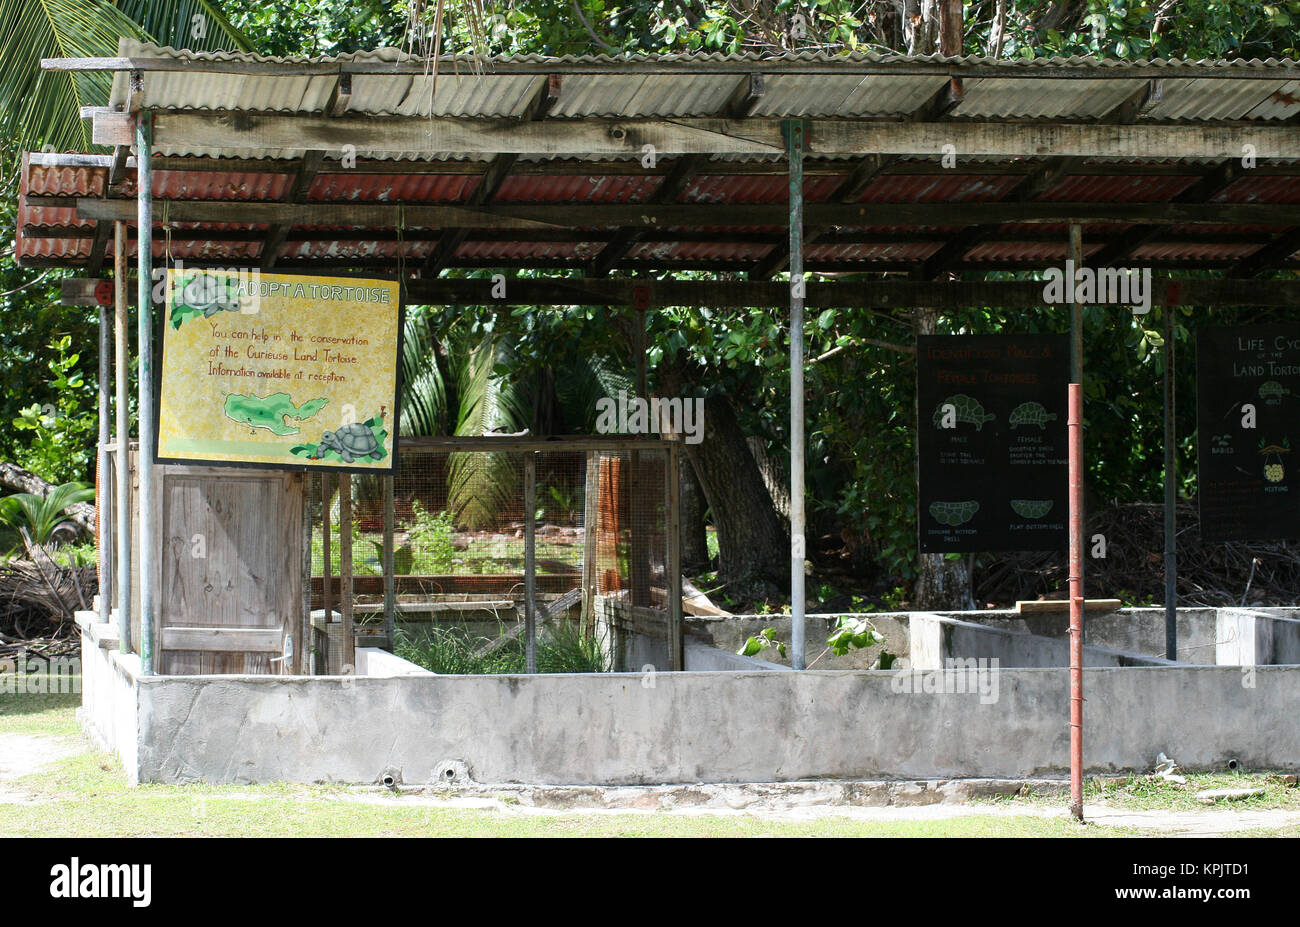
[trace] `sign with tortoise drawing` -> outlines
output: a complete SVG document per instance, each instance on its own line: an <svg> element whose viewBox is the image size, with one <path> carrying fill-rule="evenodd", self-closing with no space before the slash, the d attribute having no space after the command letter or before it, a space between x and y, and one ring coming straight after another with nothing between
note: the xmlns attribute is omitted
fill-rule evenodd
<svg viewBox="0 0 1300 927"><path fill-rule="evenodd" d="M157 460L235 466L255 466L287 469L392 470L397 438L398 382L402 312L399 283L395 280L176 267L168 270L158 413Z"/></svg>
<svg viewBox="0 0 1300 927"><path fill-rule="evenodd" d="M1197 331L1197 429L1200 532L1205 541L1282 540L1300 538L1300 482L1294 477L1298 465L1289 455L1300 443L1300 326L1275 324L1224 328L1204 328Z"/></svg>
<svg viewBox="0 0 1300 927"><path fill-rule="evenodd" d="M1068 338L1063 335L992 335L988 336L921 336L918 340L918 373L919 539L921 552L936 553L1006 550L1064 550L1067 544L1067 426Z"/></svg>

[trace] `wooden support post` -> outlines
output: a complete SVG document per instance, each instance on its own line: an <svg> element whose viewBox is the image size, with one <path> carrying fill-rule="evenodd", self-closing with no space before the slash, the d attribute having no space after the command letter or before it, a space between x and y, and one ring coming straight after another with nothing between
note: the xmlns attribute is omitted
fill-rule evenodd
<svg viewBox="0 0 1300 927"><path fill-rule="evenodd" d="M584 638L593 635L595 627L593 607L597 584L597 543L600 479L600 453L596 451L587 451L584 490L584 535L582 581L582 599L580 629Z"/></svg>
<svg viewBox="0 0 1300 927"><path fill-rule="evenodd" d="M536 567L535 546L536 524L536 454L532 451L524 451L524 503L525 527L524 531L525 549L525 604L526 672L537 673L536 638Z"/></svg>
<svg viewBox="0 0 1300 927"><path fill-rule="evenodd" d="M128 303L127 235L125 222L115 222L114 263L114 288L115 440L116 514L115 587L118 609L119 650L124 653L132 653L131 536L131 522L128 385L130 366L128 335L129 314Z"/></svg>
<svg viewBox="0 0 1300 927"><path fill-rule="evenodd" d="M153 456L155 448L155 430L153 385L152 236L152 173L150 165L152 137L152 114L146 110L134 114L137 157L137 184L138 318L138 411L140 500L139 505L139 567L141 630L140 650L142 675L149 676L154 674L154 597L157 568L155 560L155 496Z"/></svg>
<svg viewBox="0 0 1300 927"><path fill-rule="evenodd" d="M338 478L340 509L340 594L342 617L342 671L347 674L356 674L355 635L353 623L353 561L352 538L352 480L350 474L342 473Z"/></svg>
<svg viewBox="0 0 1300 927"><path fill-rule="evenodd" d="M333 477L328 474L321 474L320 482L322 506L323 554L322 583L322 604L324 615L324 621L327 625L332 619L333 608L331 512ZM323 661L328 672L328 659Z"/></svg>
<svg viewBox="0 0 1300 927"><path fill-rule="evenodd" d="M96 531L99 601L98 613L101 620L106 621L110 619L112 608L112 558L110 554L112 542L110 505L106 504L109 494L109 464L111 368L110 361L112 339L108 307L102 303L99 308L98 419L98 443L95 484Z"/></svg>
<svg viewBox="0 0 1300 927"><path fill-rule="evenodd" d="M395 522L394 475L381 477L383 490L383 552L382 556L384 580L384 632L387 649L392 650L395 645L395 617L396 609L394 540Z"/></svg>
<svg viewBox="0 0 1300 927"><path fill-rule="evenodd" d="M650 548L648 534L646 496L646 481L642 472L643 457L636 449L630 452L629 497L629 512L631 539L630 578L630 601L633 606L648 606L650 602L649 582L650 566ZM646 347L645 311L638 309L635 314L632 345L636 372L636 398L648 402Z"/></svg>
<svg viewBox="0 0 1300 927"><path fill-rule="evenodd" d="M312 589L312 549L313 531L312 508L312 490L315 480L311 473L303 473L301 482L302 510L301 541L302 545L302 613L300 618L298 639L295 651L293 673L306 675L311 669L310 651L313 644L313 631L311 619Z"/></svg>
<svg viewBox="0 0 1300 927"><path fill-rule="evenodd" d="M805 517L804 322L805 283L803 265L803 225L804 221L803 166L807 126L804 122L791 120L783 124L788 165L789 204L790 274L790 442L791 620L791 663L795 670L805 669Z"/></svg>
<svg viewBox="0 0 1300 927"><path fill-rule="evenodd" d="M665 455L666 539L667 543L665 573L667 594L669 667L670 672L684 670L682 602L680 502L679 463L679 441L674 440L668 444Z"/></svg>

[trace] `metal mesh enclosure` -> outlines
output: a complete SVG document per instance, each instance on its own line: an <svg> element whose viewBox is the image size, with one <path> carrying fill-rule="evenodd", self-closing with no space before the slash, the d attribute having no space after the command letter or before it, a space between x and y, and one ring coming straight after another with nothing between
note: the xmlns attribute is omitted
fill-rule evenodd
<svg viewBox="0 0 1300 927"><path fill-rule="evenodd" d="M404 443L393 478L366 475L313 477L309 488L312 672L345 673L356 658L347 652L348 604L357 646L444 640L451 633L486 664L502 668L463 671L514 671L511 655L518 657L518 670L570 671L562 652L580 647L601 657L579 669L680 669L680 579L675 568L676 447L669 442L596 440L416 439ZM351 537L350 582L346 540Z"/></svg>

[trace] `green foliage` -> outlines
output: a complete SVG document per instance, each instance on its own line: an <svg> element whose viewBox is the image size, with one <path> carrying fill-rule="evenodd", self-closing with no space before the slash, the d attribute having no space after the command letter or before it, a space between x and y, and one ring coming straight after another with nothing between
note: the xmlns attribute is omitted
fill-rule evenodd
<svg viewBox="0 0 1300 927"><path fill-rule="evenodd" d="M413 634L406 629L397 629L394 650L395 654L435 673L451 675L514 674L526 672L525 642L521 634L487 654L481 652L490 639L475 636L465 627L435 627ZM537 638L537 666L540 673L591 673L608 672L610 668L602 649L593 638L583 635L575 622L563 621L544 626Z"/></svg>
<svg viewBox="0 0 1300 927"><path fill-rule="evenodd" d="M443 511L433 514L423 507L418 500L412 500L413 522L407 531L412 563L405 572L414 572L422 574L440 574L450 572L456 551L451 540L455 530L450 513Z"/></svg>
<svg viewBox="0 0 1300 927"><path fill-rule="evenodd" d="M19 464L52 482L66 481L86 474L97 425L94 388L76 368L81 355L70 352L71 338L65 335L48 345L55 355L46 362L52 378L47 382L55 401L43 405L33 404L21 409L12 424L19 432L31 432L27 445L16 454Z"/></svg>
<svg viewBox="0 0 1300 927"><path fill-rule="evenodd" d="M59 525L68 520L66 512L69 507L81 502L88 502L94 500L94 490L82 483L70 482L56 487L45 497L30 493L14 494L0 499L0 523L15 530L26 529L33 543L40 545L48 543L54 531Z"/></svg>
<svg viewBox="0 0 1300 927"><path fill-rule="evenodd" d="M865 649L885 642L885 638L881 635L867 617L860 615L842 615L838 620L836 630L827 638L827 646L834 655L843 656L855 649Z"/></svg>
<svg viewBox="0 0 1300 927"><path fill-rule="evenodd" d="M783 659L786 655L786 647L785 643L777 639L774 628L769 627L763 629L758 635L749 637L741 648L736 652L740 655L750 657L755 656L766 649L775 648Z"/></svg>

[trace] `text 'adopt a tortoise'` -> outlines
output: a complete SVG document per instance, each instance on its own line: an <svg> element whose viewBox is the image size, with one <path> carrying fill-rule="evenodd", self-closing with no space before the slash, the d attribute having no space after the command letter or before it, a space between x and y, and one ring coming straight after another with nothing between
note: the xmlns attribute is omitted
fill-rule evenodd
<svg viewBox="0 0 1300 927"><path fill-rule="evenodd" d="M965 394L957 394L944 399L935 410L932 423L939 428L955 428L957 423L965 423L974 425L976 430L980 431L984 424L997 418L994 414L986 412L979 401Z"/></svg>

